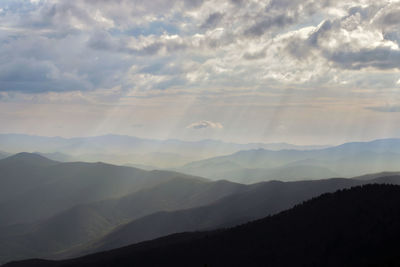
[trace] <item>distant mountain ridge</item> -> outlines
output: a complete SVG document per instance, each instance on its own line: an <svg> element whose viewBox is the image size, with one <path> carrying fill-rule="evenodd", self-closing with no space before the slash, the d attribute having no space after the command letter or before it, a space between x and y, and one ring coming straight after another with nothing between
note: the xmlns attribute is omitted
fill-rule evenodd
<svg viewBox="0 0 400 267"><path fill-rule="evenodd" d="M182 233L109 251L63 261L29 260L6 264L7 267L61 267L80 266L84 267L95 266L228 266L390 266L399 266L400 260L398 256L400 232L400 186L392 185L365 185L322 195L305 202L281 213L229 229L205 232Z"/></svg>
<svg viewBox="0 0 400 267"><path fill-rule="evenodd" d="M131 136L117 135L108 135L88 137L67 138L57 137L48 137L18 134L0 134L0 149L10 152L15 153L24 151L41 153L54 159L62 161L66 160L85 161L103 161L116 164L133 164L152 165L165 168L175 167L191 161L219 155L229 154L242 150L257 148L264 148L272 150L289 149L308 149L321 148L321 146L300 146L283 143L274 143L270 144L258 143L241 144L231 143L215 140L185 141L173 139L163 140L158 140L139 138Z"/></svg>
<svg viewBox="0 0 400 267"><path fill-rule="evenodd" d="M215 157L193 162L186 165L176 170L184 173L203 176L213 179L226 179L243 183L249 183L271 179L290 180L303 177L316 178L326 178L333 174L339 177L351 177L369 173L373 173L385 171L400 171L400 139L384 139L368 142L359 142L347 143L339 146L321 149L309 150L287 150L275 151L260 149L240 151L229 155Z"/></svg>

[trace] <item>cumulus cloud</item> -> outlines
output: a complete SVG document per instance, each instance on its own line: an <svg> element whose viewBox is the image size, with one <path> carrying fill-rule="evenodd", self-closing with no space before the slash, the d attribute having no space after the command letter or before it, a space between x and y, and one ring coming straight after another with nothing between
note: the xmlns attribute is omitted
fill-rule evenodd
<svg viewBox="0 0 400 267"><path fill-rule="evenodd" d="M298 133L311 121L321 125L335 121L354 108L354 121L361 122L387 115L378 112L394 112L399 109L394 106L378 106L397 95L399 87L400 37L400 2L391 0L374 1L370 0L320 0L150 0L84 0L80 1L58 0L21 1L1 0L0 6L0 100L3 110L11 103L64 103L69 118L72 104L83 107L98 118L97 112L106 106L124 109L132 118L125 131L162 133L164 129L153 130L151 125L159 125L157 109L165 111L165 118L178 120L167 125L176 125L176 132L202 135L212 133L226 136L234 128L247 138L249 133L266 132L272 122L281 120L288 128L288 132ZM224 131L181 131L187 125L179 123L197 121L192 116L224 122ZM214 122L201 121L188 125L190 129L222 129L222 124ZM307 131L315 133L324 128L329 135L334 132L328 127L307 127ZM324 116L313 112L303 113L311 106L327 111ZM153 120L142 128L131 128L132 123ZM298 119L298 128L284 120ZM183 112L196 105L195 113ZM18 121L19 117L14 117L7 122ZM9 115L2 111L2 118ZM242 127L252 123L253 127Z"/></svg>
<svg viewBox="0 0 400 267"><path fill-rule="evenodd" d="M222 124L218 122L215 122L203 120L202 121L196 122L189 125L185 128L192 129L197 129L195 130L202 129L210 128L215 129L222 129L223 127L223 125Z"/></svg>
<svg viewBox="0 0 400 267"><path fill-rule="evenodd" d="M398 71L400 59L400 35L399 28L400 3L388 0L379 2L366 0L343 1L282 0L262 1L255 0L249 1L227 0L216 1L192 0L156 0L152 1L128 0L111 1L99 0L70 1L64 0L45 0L41 1L5 1L0 3L0 59L0 90L33 93L45 91L88 91L111 88L118 86L127 91L138 90L163 90L180 88L190 90L194 87L205 90L212 88L259 88L266 84L276 87L289 87L293 89L316 86L356 86L360 82L347 77L346 70L353 71L367 79L375 69L393 73ZM30 62L21 65L25 59Z"/></svg>

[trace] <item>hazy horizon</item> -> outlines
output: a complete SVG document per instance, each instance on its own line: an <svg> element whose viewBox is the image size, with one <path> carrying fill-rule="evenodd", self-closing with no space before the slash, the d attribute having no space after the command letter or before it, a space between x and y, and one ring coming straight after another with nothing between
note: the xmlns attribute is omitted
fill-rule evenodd
<svg viewBox="0 0 400 267"><path fill-rule="evenodd" d="M172 137L163 139L164 138L152 138L145 136L141 136L125 134L111 133L107 133L95 135L74 135L70 136L56 135L49 135L35 134L12 132L0 132L0 135L23 135L40 137L55 138L71 139L78 138L89 138L105 136L116 136L137 138L141 139L159 141L163 141L174 140L186 142L216 141L227 143L241 144L245 145L246 144L256 143L269 144L287 144L299 146L334 146L339 145L344 143L331 144L327 144L309 143L303 144L291 143L283 141L269 142L264 141L246 142L244 139L243 142L236 142L228 140L220 139L207 138L189 139L181 139ZM387 138L380 138L368 140L360 141L362 140L354 140L348 142L367 142L382 139L392 139L396 137L389 137Z"/></svg>
<svg viewBox="0 0 400 267"><path fill-rule="evenodd" d="M298 143L288 142L283 140L270 142L266 141L262 141L246 142L246 140L239 142L228 140L213 138L205 138L189 139L191 138L183 139L171 137L167 138L153 138L146 136L142 136L130 134L110 133L105 133L94 135L70 135L72 136L64 135L52 135L38 134L34 134L19 132L0 132L0 135L23 135L40 137L55 138L71 139L78 138L89 138L105 136L114 136L129 137L147 140L162 141L174 140L186 142L216 141L226 143L230 143L243 145L250 144L258 144L256 143L265 144L286 144L298 146L307 146L326 147L330 147L337 146L348 143L359 142L370 142L378 140L393 139L400 139L400 136L396 137L392 136L372 138L373 139L352 139L346 140L342 142L334 143L326 144L328 143Z"/></svg>

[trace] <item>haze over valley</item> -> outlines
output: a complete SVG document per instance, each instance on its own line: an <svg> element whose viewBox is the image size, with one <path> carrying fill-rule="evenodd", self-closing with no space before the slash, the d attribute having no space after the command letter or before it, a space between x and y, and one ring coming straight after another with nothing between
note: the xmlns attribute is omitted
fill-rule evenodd
<svg viewBox="0 0 400 267"><path fill-rule="evenodd" d="M400 205L400 0L319 0L113 0L0 0L0 266L10 267L195 266L203 267L262 266L400 266Z"/></svg>
<svg viewBox="0 0 400 267"><path fill-rule="evenodd" d="M338 146L324 148L314 147L310 149L302 147L280 150L267 150L263 148L243 150L222 156L191 162L173 170L161 169L147 170L125 165L115 165L103 162L79 162L72 156L63 153L69 151L55 152L50 149L60 149L59 139L16 135L7 135L8 140L15 138L28 138L25 142L20 141L14 150L38 148L38 142L30 143L29 138L41 140L40 145L45 153L3 153L0 162L1 183L0 212L7 215L0 218L0 262L4 263L14 260L32 258L63 259L113 249L179 232L210 230L235 226L289 209L295 205L324 193L366 184L400 184L400 174L398 170L400 139L385 139L368 142L348 143ZM116 151L110 152L117 142L104 143L101 137L89 140L90 147L96 147L101 154L111 157ZM136 138L112 136L113 140ZM53 160L64 156L64 162ZM145 162L138 161L137 166L144 166ZM345 178L340 173L357 178ZM162 151L164 141L157 147ZM365 172L376 173L362 176ZM167 141L167 148L172 149ZM89 146L81 143L83 148ZM229 144L234 147L242 145Z"/></svg>

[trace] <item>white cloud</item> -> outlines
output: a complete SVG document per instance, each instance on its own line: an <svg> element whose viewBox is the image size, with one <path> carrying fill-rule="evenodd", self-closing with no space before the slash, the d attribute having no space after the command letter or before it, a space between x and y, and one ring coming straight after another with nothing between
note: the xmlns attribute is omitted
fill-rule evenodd
<svg viewBox="0 0 400 267"><path fill-rule="evenodd" d="M229 120L241 120L237 125L253 121L248 114L260 114L257 109L270 105L269 111L278 105L302 107L314 105L330 108L354 106L354 98L363 103L360 109L365 113L364 107L377 107L396 92L400 83L398 75L400 58L400 4L393 1L356 0L352 1L276 0L267 1L253 0L246 1L236 0L156 0L152 1L132 0L107 1L103 0L70 1L66 0L24 1L0 0L0 102L42 102L81 103L135 106L148 112L145 119L159 117L157 110L181 109L176 116L171 110L168 116L175 118L186 117L180 121L189 122L207 118L224 122L224 131L211 131L216 134L226 133L231 127ZM210 128L221 129L223 125L215 122L201 121L187 126L192 129ZM200 103L196 114L182 115L193 102ZM279 113L271 115L270 121L285 115L286 108L281 108ZM208 131L187 131L191 134L208 134ZM208 111L218 109L219 117ZM253 127L262 127L263 123L255 122ZM180 131L187 123L175 127ZM226 106L239 109L227 111Z"/></svg>
<svg viewBox="0 0 400 267"><path fill-rule="evenodd" d="M124 88L138 90L180 88L244 87L257 87L263 84L279 83L283 86L305 86L328 85L342 69L362 70L370 68L394 71L398 68L399 46L399 4L388 1L377 2L361 0L349 1L313 1L309 0L281 1L201 1L156 0L152 1L77 1L56 0L52 1L37 1L27 9L24 3L0 6L5 14L0 20L3 27L0 31L0 55L5 57L0 64L15 61L17 57L32 58L40 65L50 61L60 74L74 78L73 86L84 85L76 89L65 85L61 90L89 90L119 86ZM23 90L10 81L7 86L0 90ZM60 91L58 86L46 86L41 90ZM145 75L146 86L141 88L141 76ZM170 72L170 63L176 64L173 69L181 71ZM131 69L137 69L141 73L133 73ZM29 92L30 88L24 88L23 92ZM352 82L348 81L348 86L354 86Z"/></svg>
<svg viewBox="0 0 400 267"><path fill-rule="evenodd" d="M222 124L218 122L214 122L203 120L202 121L196 122L189 125L185 128L193 129L197 129L195 130L202 129L210 128L215 129L222 129L223 127L223 125Z"/></svg>

